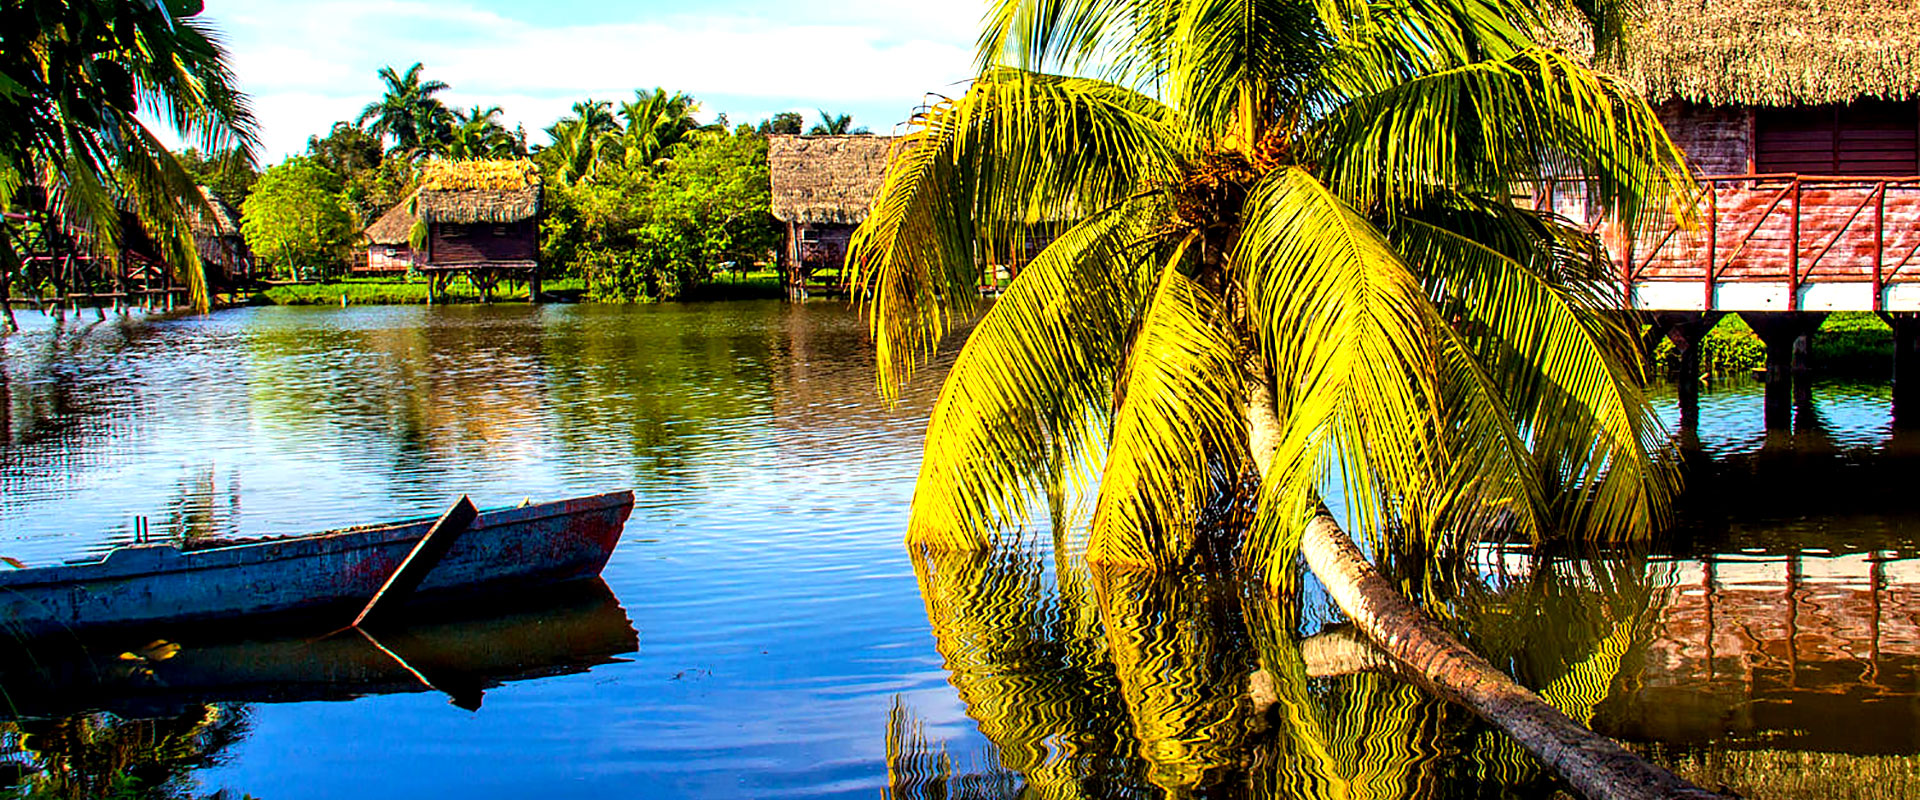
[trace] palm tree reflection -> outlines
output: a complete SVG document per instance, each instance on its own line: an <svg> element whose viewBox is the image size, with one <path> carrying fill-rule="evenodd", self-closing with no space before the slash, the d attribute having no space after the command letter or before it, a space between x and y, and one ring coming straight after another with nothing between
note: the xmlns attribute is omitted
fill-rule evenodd
<svg viewBox="0 0 1920 800"><path fill-rule="evenodd" d="M124 719L102 712L53 719L0 723L0 791L11 785L13 791L30 798L126 798L130 800L156 800L194 797L193 771L221 763L227 749L245 737L250 727L247 706L215 704L195 706L175 716L156 719Z"/></svg>
<svg viewBox="0 0 1920 800"><path fill-rule="evenodd" d="M1551 795L1557 785L1541 767L1507 737L1398 677L1368 644L1339 627L1302 639L1299 602L1275 599L1227 578L1086 571L1074 564L1065 575L1049 576L1045 555L1021 549L990 554L916 552L914 559L935 640L962 703L992 747L963 769L897 702L887 730L890 797L1210 797L1406 799L1482 795L1497 786L1518 796ZM1606 560L1535 559L1517 574L1495 568L1425 565L1407 583L1421 588L1428 606L1446 611L1465 640L1576 719L1592 724L1606 713L1606 700L1629 688L1671 577L1666 569L1632 557Z"/></svg>

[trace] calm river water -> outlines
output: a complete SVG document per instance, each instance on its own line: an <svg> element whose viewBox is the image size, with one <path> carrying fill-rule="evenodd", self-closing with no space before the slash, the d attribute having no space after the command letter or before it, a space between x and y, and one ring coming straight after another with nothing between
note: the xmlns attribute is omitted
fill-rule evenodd
<svg viewBox="0 0 1920 800"><path fill-rule="evenodd" d="M860 321L838 304L736 303L732 305L266 308L163 321L48 322L24 313L30 331L0 340L0 554L34 565L88 556L130 538L138 516L163 536L284 534L437 512L463 492L484 507L632 487L638 503L600 586L436 621L389 644L420 676L358 640L202 641L182 636L171 659L134 641L116 667L76 688L12 672L0 695L25 720L0 724L0 780L120 764L159 796L247 793L257 798L572 797L1546 797L1556 785L1506 739L1390 677L1338 667L1345 636L1313 589L1300 610L1215 579L1140 581L1056 569L1044 527L1018 553L915 561L900 544L936 369L896 408L878 402ZM1920 787L1920 530L1914 527L1912 444L1890 434L1884 386L1823 385L1796 435L1763 434L1756 389L1740 383L1707 393L1688 526L1654 553L1593 558L1488 549L1426 591L1480 648L1570 713L1705 782L1765 797L1906 797Z"/></svg>

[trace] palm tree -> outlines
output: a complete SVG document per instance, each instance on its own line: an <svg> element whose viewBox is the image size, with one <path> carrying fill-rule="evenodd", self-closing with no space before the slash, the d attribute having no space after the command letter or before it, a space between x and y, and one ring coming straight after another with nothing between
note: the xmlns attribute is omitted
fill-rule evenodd
<svg viewBox="0 0 1920 800"><path fill-rule="evenodd" d="M622 103L619 115L625 123L620 135L620 144L624 162L628 168L648 167L671 154L672 150L700 127L692 115L699 110L699 103L689 95L677 92L670 95L663 89L656 87L651 93L636 91L635 100Z"/></svg>
<svg viewBox="0 0 1920 800"><path fill-rule="evenodd" d="M82 242L103 255L119 252L123 211L130 211L188 285L194 304L204 310L209 299L188 222L198 213L210 213L190 174L136 115L144 111L204 152L236 151L236 158L250 166L257 141L247 99L236 87L223 45L203 18L169 11L173 4L110 2L106 0L26 0L10 4L0 50L0 90L0 209L11 209L17 189L32 184L47 190L48 210L81 233ZM19 265L9 236L0 228L0 295L9 286Z"/></svg>
<svg viewBox="0 0 1920 800"><path fill-rule="evenodd" d="M453 122L446 139L437 149L438 154L454 160L474 160L518 157L524 155L524 149L513 133L507 130L499 120L504 111L498 106L484 108L476 106L467 111L457 110L452 111Z"/></svg>
<svg viewBox="0 0 1920 800"><path fill-rule="evenodd" d="M821 120L807 131L807 135L832 135L865 134L869 132L867 127L853 128L852 123L853 119L851 114L833 115L822 109L818 111Z"/></svg>
<svg viewBox="0 0 1920 800"><path fill-rule="evenodd" d="M552 140L551 144L542 149L542 154L554 176L566 185L589 179L596 174L603 159L603 153L618 146L618 128L609 102L589 99L574 103L571 116L561 118L545 130Z"/></svg>
<svg viewBox="0 0 1920 800"><path fill-rule="evenodd" d="M1560 23L1561 6L1521 0L1444 0L1383 4L1312 0L1161 0L1150 2L999 0L981 37L981 72L961 97L940 99L916 117L850 250L851 281L868 314L885 395L891 396L978 300L976 252L1016 251L1031 237L1052 239L968 336L932 417L908 535L911 546L940 549L984 549L1052 486L1097 487L1086 558L1110 569L1166 569L1227 543L1278 587L1305 561L1358 626L1381 641L1431 689L1490 717L1593 797L1620 781L1675 792L1692 790L1606 740L1565 745L1590 734L1464 648L1382 578L1321 502L1326 491L1371 543L1416 550L1459 546L1498 527L1518 535L1611 539L1647 536L1665 520L1675 465L1646 401L1633 332L1613 310L1622 298L1599 244L1583 230L1514 199L1543 177L1584 177L1589 195L1630 229L1678 203L1689 172L1643 99L1529 35Z"/></svg>
<svg viewBox="0 0 1920 800"><path fill-rule="evenodd" d="M413 155L430 153L437 144L444 141L453 124L453 114L435 95L450 88L445 82L423 79L423 63L416 62L403 75L390 66L382 67L377 74L386 87L381 99L366 106L356 121L374 135L394 140L393 151Z"/></svg>

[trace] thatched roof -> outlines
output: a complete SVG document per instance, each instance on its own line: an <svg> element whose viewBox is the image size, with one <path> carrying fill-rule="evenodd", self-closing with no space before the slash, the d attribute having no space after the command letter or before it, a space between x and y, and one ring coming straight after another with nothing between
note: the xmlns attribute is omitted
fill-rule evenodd
<svg viewBox="0 0 1920 800"><path fill-rule="evenodd" d="M395 245L409 243L416 217L412 209L414 205L414 198L410 197L393 206L364 231L364 235L370 243L378 245Z"/></svg>
<svg viewBox="0 0 1920 800"><path fill-rule="evenodd" d="M197 209L190 210L190 226L196 235L220 238L242 236L239 223L240 215L235 209L209 187L203 185L198 187L201 194L211 209L210 214Z"/></svg>
<svg viewBox="0 0 1920 800"><path fill-rule="evenodd" d="M864 220L872 200L881 187L892 137L868 135L835 135L819 136L771 135L768 154L773 216L786 222L856 224Z"/></svg>
<svg viewBox="0 0 1920 800"><path fill-rule="evenodd" d="M1783 106L1850 102L1862 98L1898 99L1920 94L1920 0L1645 0L1646 15L1629 35L1624 57L1602 65L1641 90L1655 104L1672 99L1719 105Z"/></svg>
<svg viewBox="0 0 1920 800"><path fill-rule="evenodd" d="M536 216L540 211L541 179L533 161L520 160L434 161L426 163L414 211L429 223L508 223L522 221Z"/></svg>

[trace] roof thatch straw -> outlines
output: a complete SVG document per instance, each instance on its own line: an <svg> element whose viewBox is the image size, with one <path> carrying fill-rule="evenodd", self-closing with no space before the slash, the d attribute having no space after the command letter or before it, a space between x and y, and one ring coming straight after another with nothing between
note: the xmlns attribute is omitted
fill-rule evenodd
<svg viewBox="0 0 1920 800"><path fill-rule="evenodd" d="M411 197L396 204L364 230L364 235L371 244L380 245L396 245L408 243L417 217L412 210L415 200Z"/></svg>
<svg viewBox="0 0 1920 800"><path fill-rule="evenodd" d="M1865 98L1900 99L1920 94L1920 3L1913 0L1643 0L1645 11L1640 22L1629 31L1623 56L1600 66L1625 78L1654 103L1675 99L1714 105L1790 106L1849 102Z"/></svg>
<svg viewBox="0 0 1920 800"><path fill-rule="evenodd" d="M778 135L769 138L769 166L773 216L784 222L858 224L865 219L872 200L881 186L893 137L869 135L796 136Z"/></svg>
<svg viewBox="0 0 1920 800"><path fill-rule="evenodd" d="M196 235L218 238L235 237L241 236L238 212L208 186L197 187L212 212L208 214L197 208L190 210L190 225Z"/></svg>
<svg viewBox="0 0 1920 800"><path fill-rule="evenodd" d="M426 164L414 211L425 221L432 223L509 223L522 221L536 216L540 211L541 179L533 161L523 160L433 161Z"/></svg>

